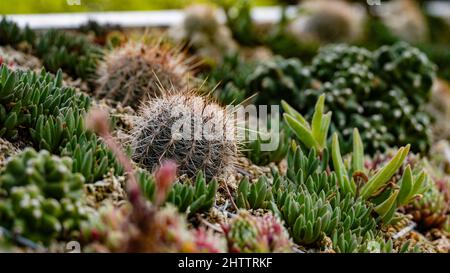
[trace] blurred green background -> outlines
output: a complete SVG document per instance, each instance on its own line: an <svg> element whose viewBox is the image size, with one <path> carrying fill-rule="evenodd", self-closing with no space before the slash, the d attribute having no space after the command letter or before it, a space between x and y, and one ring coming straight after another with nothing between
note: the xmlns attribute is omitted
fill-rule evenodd
<svg viewBox="0 0 450 273"><path fill-rule="evenodd" d="M16 14L39 13L73 12L86 12L90 11L94 12L105 11L145 10L172 9L179 9L194 3L214 2L214 0L0 0L0 14ZM273 0L253 0L253 4L261 6L268 5L272 5L277 1ZM77 1L81 2L81 5L69 5L69 3L76 3Z"/></svg>

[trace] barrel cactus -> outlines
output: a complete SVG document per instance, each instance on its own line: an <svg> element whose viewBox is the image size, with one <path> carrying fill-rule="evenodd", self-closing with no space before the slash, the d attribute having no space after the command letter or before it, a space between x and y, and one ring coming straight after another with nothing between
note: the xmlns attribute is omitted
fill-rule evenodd
<svg viewBox="0 0 450 273"><path fill-rule="evenodd" d="M206 98L191 94L184 95L180 94L167 94L161 97L151 100L141 107L140 112L133 129L131 145L133 152L132 158L144 168L151 171L164 159L169 159L177 162L180 174L185 174L193 178L199 171L203 171L208 180L229 172L233 167L238 149L235 124L225 109L213 102L209 102Z"/></svg>
<svg viewBox="0 0 450 273"><path fill-rule="evenodd" d="M163 44L156 44L152 46L147 46L141 43L130 42L119 48L114 49L105 56L104 61L100 64L98 72L99 77L98 82L99 86L96 92L97 98L106 98L134 107L138 107L143 100L161 95L162 89L183 91L188 84L188 78L192 75L191 68L188 61L185 56L176 50Z"/></svg>

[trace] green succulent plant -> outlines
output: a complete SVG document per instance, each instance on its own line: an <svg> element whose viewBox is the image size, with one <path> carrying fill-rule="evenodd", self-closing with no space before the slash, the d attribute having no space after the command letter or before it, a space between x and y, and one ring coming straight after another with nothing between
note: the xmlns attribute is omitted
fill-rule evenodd
<svg viewBox="0 0 450 273"><path fill-rule="evenodd" d="M245 145L246 155L254 164L259 165L266 165L272 162L277 163L284 159L286 155L289 148L289 132L285 125L281 124L281 129L277 132L270 130L267 132L258 132L257 139L252 141ZM268 141L278 141L278 145L275 150L267 151L263 150L263 145L268 143Z"/></svg>
<svg viewBox="0 0 450 273"><path fill-rule="evenodd" d="M15 23L9 20L2 16L0 23L0 45L5 45L18 46L21 42L26 42L30 45L33 45L35 41L36 35L28 26L22 29Z"/></svg>
<svg viewBox="0 0 450 273"><path fill-rule="evenodd" d="M217 99L224 104L229 104L240 103L245 100L247 95L246 86L248 76L253 72L255 64L251 62L244 61L242 57L238 53L225 55L221 64L216 66L208 73L203 76L208 79L209 86L211 89L216 88L214 94Z"/></svg>
<svg viewBox="0 0 450 273"><path fill-rule="evenodd" d="M334 134L332 144L332 159L335 172L336 171L339 186L346 192L359 196L374 203L374 210L381 218L385 223L389 223L392 219L397 208L401 206L409 203L419 196L426 190L425 186L428 177L424 171L417 173L413 173L409 164L406 168L400 180L394 185L390 184L392 178L402 165L409 152L409 145L400 148L391 160L381 168L372 173L367 170L364 166L364 154L363 145L357 129L355 129L353 136L353 150L350 167L345 165L340 152L339 143L337 134Z"/></svg>
<svg viewBox="0 0 450 273"><path fill-rule="evenodd" d="M322 48L317 56L313 59L311 67L311 76L319 82L309 86L300 93L301 100L299 105L292 104L295 108L305 112L309 115L313 114L312 103L322 94L326 94L327 106L333 113L331 130L337 132L345 139L349 139L352 133L351 128L358 128L364 141L368 144L367 151L372 154L378 150L387 150L390 146L412 144L414 152L426 152L430 145L430 128L431 120L424 107L430 96L431 85L435 72L435 67L421 51L401 41L390 46L384 46L373 52L355 46L333 45ZM351 146L345 144L343 148L346 152L350 151Z"/></svg>
<svg viewBox="0 0 450 273"><path fill-rule="evenodd" d="M374 68L377 75L387 82L391 84L397 85L409 95L411 95L411 102L417 105L420 105L427 102L431 94L430 91L435 75L436 66L430 61L426 55L417 48L411 46L405 42L399 42L389 46L383 46L376 50L374 55L375 61Z"/></svg>
<svg viewBox="0 0 450 273"><path fill-rule="evenodd" d="M123 167L119 164L114 155L111 151L107 149L100 139L91 134L82 133L78 135L74 135L61 151L61 155L73 157L73 170L82 174L88 182L94 182L102 179L105 174L113 168L115 174L119 174L123 173Z"/></svg>
<svg viewBox="0 0 450 273"><path fill-rule="evenodd" d="M301 141L301 142L309 148L314 148L321 153L326 148L327 142L328 132L330 125L332 113L330 112L324 113L324 107L325 95L321 95L317 101L314 113L311 124L298 112L287 103L284 101L282 101L282 106L285 112L284 115L284 119L287 124L295 134Z"/></svg>
<svg viewBox="0 0 450 273"><path fill-rule="evenodd" d="M228 0L218 0L219 4L222 6L225 11L227 21L226 23L233 35L233 38L238 42L243 45L248 46L256 45L260 43L260 39L254 25L251 15L251 7L252 9L251 1L247 0L230 1Z"/></svg>
<svg viewBox="0 0 450 273"><path fill-rule="evenodd" d="M90 103L89 97L79 94L73 89L61 86L62 80L62 73L57 73L55 77L50 74L43 71L39 74L31 72L13 71L9 70L6 66L2 66L0 82L1 90L0 120L4 122L1 134L13 139L17 138L19 129L23 126L34 128L38 122L48 130L54 129L50 123L56 121L54 120L44 124L41 116L57 116L67 108L74 107L85 110ZM37 133L31 130L31 134Z"/></svg>
<svg viewBox="0 0 450 273"><path fill-rule="evenodd" d="M418 225L418 229L426 231L435 228L442 229L450 217L450 206L449 204L450 198L445 178L440 179L429 179L427 185L427 190L423 193L423 197L421 199L415 200L406 206L406 212L412 215L414 220Z"/></svg>
<svg viewBox="0 0 450 273"><path fill-rule="evenodd" d="M240 210L238 215L231 219L230 223L228 225L224 225L223 228L228 245L228 251L232 253L247 253L288 252L292 252L291 247L292 244L290 240L287 232L278 218L271 214L265 214L264 216L260 217L253 216L244 210Z"/></svg>
<svg viewBox="0 0 450 273"><path fill-rule="evenodd" d="M50 30L38 36L36 40L35 50L35 54L41 58L46 68L47 69L52 72L57 72L60 68L70 75L76 78L81 78L85 80L92 80L95 75L98 63L102 57L102 52L100 48L90 42L86 37L57 30Z"/></svg>
<svg viewBox="0 0 450 273"><path fill-rule="evenodd" d="M173 184L169 192L165 201L166 203L170 203L176 206L180 212L186 212L190 215L197 213L205 212L212 208L215 203L215 198L218 188L218 182L214 179L208 182L206 180L202 172L198 172L194 181L188 179L187 181L178 181ZM147 172L141 169L137 174L137 178L144 195L149 201L155 201L155 182L153 177Z"/></svg>
<svg viewBox="0 0 450 273"><path fill-rule="evenodd" d="M363 198L365 200L371 200L374 204L374 209L380 216L385 223L389 223L392 219L397 208L409 203L422 194L425 190L425 185L428 178L425 172L413 173L410 166L406 167L400 180L394 187L389 184L393 176L401 167L409 152L410 145L400 148L395 156L381 168L375 171L369 172L364 165L364 151L363 142L360 136L358 129L355 128L353 132L353 150L350 163L344 161L341 154L338 134L334 133L331 145L331 156L334 169L337 179L337 183L342 192ZM287 123L300 140L304 143L307 148L322 151L326 151L328 130L331 118L331 113L323 114L325 96L323 95L318 98L313 116L311 125L306 121L304 117L283 101L283 107L285 111L284 118ZM317 167L320 163L313 164L315 157L311 157L308 162L313 166ZM308 170L307 166L299 161L296 165L303 166L302 170ZM328 153L326 152L324 157L324 161L328 161ZM295 170L295 165L290 167Z"/></svg>
<svg viewBox="0 0 450 273"><path fill-rule="evenodd" d="M236 199L236 203L239 208L250 209L257 209L259 208L266 209L270 208L273 198L267 178L265 176L261 176L256 183L250 183L247 177L245 177L240 181L237 193Z"/></svg>
<svg viewBox="0 0 450 273"><path fill-rule="evenodd" d="M294 103L298 103L300 90L309 83L310 75L310 70L303 66L300 60L292 58L291 59L287 59L277 56L270 60L260 63L248 77L247 82L247 88L250 94L258 92L255 103L258 104L268 104L266 105L278 104L283 99Z"/></svg>
<svg viewBox="0 0 450 273"><path fill-rule="evenodd" d="M385 252L410 251L409 246L394 250L385 239L380 238L379 224L387 224L392 221L397 208L411 203L425 191L424 185L428 178L422 168L413 168L407 165L398 177L398 171L403 164L409 151L409 146L402 147L384 166L366 170L363 142L356 128L353 133L353 153L345 157L341 155L337 132L333 136L330 143L326 142L331 113L323 113L325 97L321 96L317 101L311 124L301 115L284 101L285 120L301 142L301 146L293 142L287 157L287 172L283 176L275 169L272 174L273 179L269 180L263 176L257 183L250 184L246 179L241 180L236 197L238 206L248 209L262 208L271 210L283 220L287 229L295 242L301 245L313 246L320 244L325 237L331 238L334 252L365 252L370 251L369 243L374 241L378 243L380 251Z"/></svg>
<svg viewBox="0 0 450 273"><path fill-rule="evenodd" d="M82 199L84 178L81 174L72 172L72 163L70 158L60 158L51 154L47 151L43 150L39 152L29 148L10 160L0 175L0 188L5 192L0 198L0 224L14 232L33 240L46 244L55 239L69 238L78 232L81 223L87 219L87 211Z"/></svg>
<svg viewBox="0 0 450 273"><path fill-rule="evenodd" d="M116 174L122 173L122 167L118 164L113 155L96 136L87 130L84 120L84 115L91 104L90 98L84 94L78 93L75 89L62 86L62 75L60 71L54 76L44 71L38 74L33 72L11 71L6 66L2 66L0 80L0 124L4 126L0 130L0 135L15 140L20 136L31 140L37 149L45 149L55 154L68 156L74 158L73 169L86 175L86 181L93 182L100 178L113 167ZM103 167L107 164L108 168Z"/></svg>

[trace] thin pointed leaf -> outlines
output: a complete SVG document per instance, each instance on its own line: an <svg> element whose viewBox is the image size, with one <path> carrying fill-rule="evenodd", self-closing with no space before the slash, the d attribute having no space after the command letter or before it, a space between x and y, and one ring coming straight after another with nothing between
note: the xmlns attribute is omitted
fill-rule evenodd
<svg viewBox="0 0 450 273"><path fill-rule="evenodd" d="M310 130L303 125L297 120L291 116L287 114L284 114L284 118L289 127L292 129L297 136L306 146L310 148L316 147L319 145L318 144L314 138Z"/></svg>
<svg viewBox="0 0 450 273"><path fill-rule="evenodd" d="M361 197L365 199L369 198L369 197L390 180L392 176L396 173L405 159L410 149L410 145L408 145L399 149L397 153L383 168L378 171L376 175L371 178L361 189Z"/></svg>
<svg viewBox="0 0 450 273"><path fill-rule="evenodd" d="M353 132L353 144L352 163L353 171L364 171L364 150L362 141L359 132L357 128L355 128Z"/></svg>

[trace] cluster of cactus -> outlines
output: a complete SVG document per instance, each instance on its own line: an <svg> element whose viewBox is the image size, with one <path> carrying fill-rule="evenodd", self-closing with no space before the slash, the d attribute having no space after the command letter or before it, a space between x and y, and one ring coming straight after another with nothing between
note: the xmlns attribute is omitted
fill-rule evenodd
<svg viewBox="0 0 450 273"><path fill-rule="evenodd" d="M327 93L327 104L333 112L333 129L340 132L346 140L352 135L351 130L345 129L355 127L360 129L364 140L370 140L368 150L371 154L377 150L384 150L393 145L402 145L411 144L414 151L423 152L427 151L430 145L430 119L424 108L430 96L432 82L434 75L434 66L421 51L405 43L401 42L390 46L384 46L372 53L364 49L351 46L335 45L323 48L313 60L311 70L312 77L317 79L321 82L318 86L302 92L302 103L295 108L312 112L310 105L320 94Z"/></svg>
<svg viewBox="0 0 450 273"><path fill-rule="evenodd" d="M233 169L238 147L237 142L235 124L225 109L214 103L208 101L206 97L201 97L191 93L186 95L178 94L166 94L162 97L151 100L142 106L138 119L134 125L131 144L132 148L132 158L145 169L152 171L164 158L174 160L178 165L178 170L181 175L185 174L192 179L200 170L208 180L226 174Z"/></svg>
<svg viewBox="0 0 450 273"><path fill-rule="evenodd" d="M35 54L41 58L46 69L52 72L56 72L62 68L65 72L74 77L86 80L92 80L95 74L98 63L102 56L102 52L100 48L90 42L86 37L57 30L50 30L37 37L35 45Z"/></svg>
<svg viewBox="0 0 450 273"><path fill-rule="evenodd" d="M207 183L202 172L199 172L196 176L194 181L187 179L187 181L178 181L173 184L169 192L165 201L166 203L170 203L178 208L179 212L185 212L189 215L193 215L197 213L205 212L212 208L215 203L215 198L218 187L217 181L213 179ZM137 180L141 188L144 195L149 201L154 202L155 200L155 193L156 185L153 176L149 175L146 171L140 170L137 174Z"/></svg>
<svg viewBox="0 0 450 273"><path fill-rule="evenodd" d="M356 46L338 45L327 46L321 49L318 55L314 57L310 66L305 66L296 59L287 59L277 56L270 61L260 62L251 70L239 69L245 66L237 61L230 63L239 75L236 81L227 80L217 92L219 96L229 102L237 98L241 101L244 93L246 98L255 94L254 100L256 104L278 104L282 99L288 101L295 109L300 110L310 116L313 112L313 104L321 94L326 94L327 106L334 113L331 126L332 131L339 132L343 139L350 139L352 132L351 128L359 128L362 137L368 144L367 151L372 154L379 150L383 151L392 146L411 144L414 152L427 152L430 146L431 119L425 108L431 96L431 88L436 68L421 51L403 42L399 42L389 46L383 46L373 52ZM344 149L347 153L352 145L344 145ZM224 63L224 70L229 64ZM221 71L220 67L215 70Z"/></svg>
<svg viewBox="0 0 450 273"><path fill-rule="evenodd" d="M0 122L3 126L0 132L0 136L4 136L13 140L22 137L30 139L36 148L45 149L53 153L74 157L73 167L75 171L85 174L87 182L93 182L102 177L109 169L113 168L117 174L121 173L122 169L117 163L112 153L106 149L97 137L86 129L83 115L90 106L91 102L88 96L78 93L75 89L62 86L62 75L60 71L54 76L44 71L38 74L31 72L11 71L4 65L1 69L0 84L1 103L0 108Z"/></svg>
<svg viewBox="0 0 450 273"><path fill-rule="evenodd" d="M333 243L333 250L340 252L367 252L367 242L380 240L376 229L378 224L389 224L393 220L398 207L411 203L424 192L428 177L422 170L407 166L398 180L393 177L402 165L409 150L409 146L401 148L384 166L375 170L367 170L364 164L364 153L362 141L356 128L354 132L353 145L354 149L349 160L343 160L339 148L338 135L334 134L330 150L327 142L332 113L324 113L325 96L321 95L317 101L311 123L284 101L283 104L285 121L300 141L300 145L293 143L287 158L287 172L284 176L274 169L272 184L265 178L260 178L254 185L245 179L241 181L236 198L239 206L248 209L262 208L271 210L282 218L294 241L301 245L316 245L327 235ZM309 151L306 155L303 150Z"/></svg>
<svg viewBox="0 0 450 273"><path fill-rule="evenodd" d="M129 42L123 46L112 50L106 55L100 65L97 73L99 86L96 92L97 98L106 98L134 107L138 107L144 99L160 96L162 91L168 90L171 91L183 92L188 84L188 77L192 75L188 60L179 52L161 43L150 46L145 45L141 43Z"/></svg>
<svg viewBox="0 0 450 273"><path fill-rule="evenodd" d="M428 179L428 175L421 169L413 169L408 164L399 179L393 177L402 166L409 152L410 148L409 144L405 147L401 147L393 157L382 167L375 169L367 169L364 164L364 146L357 127L353 131L352 151L351 159L344 162L341 154L338 134L334 133L332 138L331 149L331 155L333 168L337 177L337 182L340 188L344 193L359 197L365 200L369 200L375 205L374 210L381 218L383 222L388 223L391 221L397 208L409 203L419 196L426 190L425 185ZM285 103L283 105L285 112L284 116L285 120L292 130L304 145L310 149L313 148L321 153L324 158L328 160L329 156L326 141L331 118L331 112L323 113L325 96L321 95L316 104L311 124L299 113Z"/></svg>
<svg viewBox="0 0 450 273"><path fill-rule="evenodd" d="M296 104L301 103L298 101L299 97L298 92L308 84L311 76L309 70L302 64L300 60L292 58L290 59L285 59L279 56L275 56L272 60L266 61L258 65L253 72L248 76L247 83L247 88L249 92L254 93L258 92L255 103L258 104L266 104L270 105L279 103L282 98Z"/></svg>
<svg viewBox="0 0 450 273"><path fill-rule="evenodd" d="M9 21L4 16L0 22L0 45L10 45L15 47L22 43L26 42L30 45L33 45L36 37L36 34L28 27L21 29L16 23Z"/></svg>
<svg viewBox="0 0 450 273"><path fill-rule="evenodd" d="M72 172L72 162L70 158L60 158L51 154L47 151L43 150L39 152L29 148L10 160L0 175L0 187L2 191L0 206L0 223L15 233L36 241L46 244L55 239L71 238L79 229L81 223L87 219L87 207L82 203L84 178L81 174Z"/></svg>
<svg viewBox="0 0 450 273"><path fill-rule="evenodd" d="M223 226L224 231L228 246L228 252L233 253L269 253L292 252L292 242L290 241L288 233L278 218L272 214L268 213L260 217L253 216L247 211L241 210L238 215L231 219L229 223Z"/></svg>

